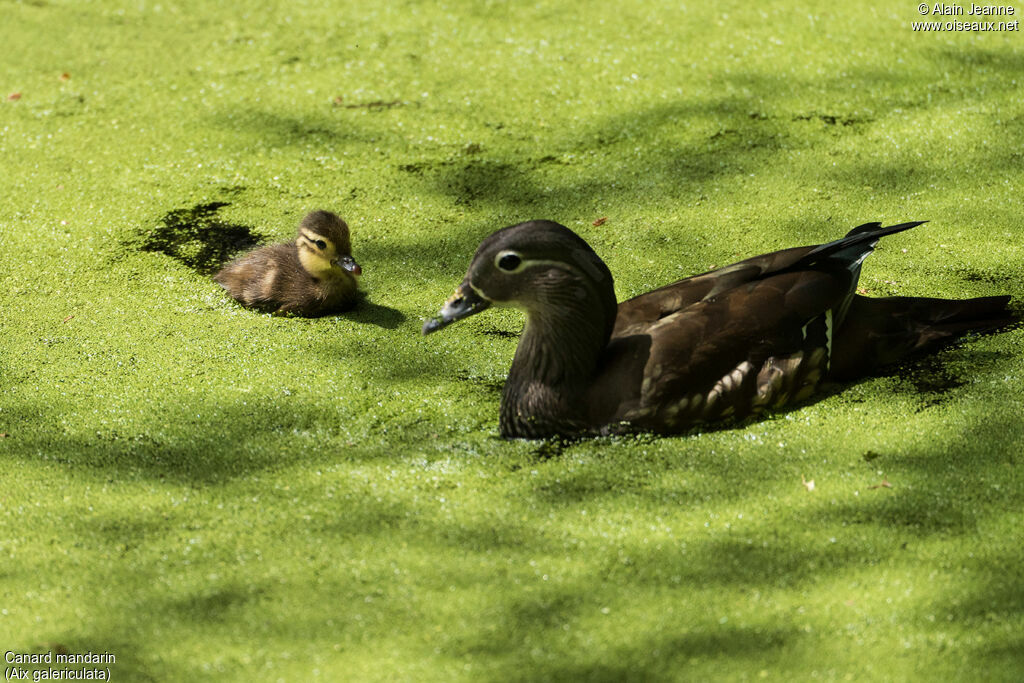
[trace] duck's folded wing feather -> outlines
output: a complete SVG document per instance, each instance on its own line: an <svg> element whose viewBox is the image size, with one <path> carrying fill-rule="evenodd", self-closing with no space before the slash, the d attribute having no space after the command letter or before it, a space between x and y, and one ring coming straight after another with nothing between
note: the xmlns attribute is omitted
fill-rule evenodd
<svg viewBox="0 0 1024 683"><path fill-rule="evenodd" d="M787 272L847 270L852 282L858 277L860 264L882 237L922 225L920 220L882 228L880 223L865 223L853 229L842 238L821 245L790 248L749 258L725 267L687 278L623 302L619 305L613 337L634 334L659 320L675 313L690 305L740 286Z"/></svg>
<svg viewBox="0 0 1024 683"><path fill-rule="evenodd" d="M674 426L683 429L693 423L733 415L743 415L802 399L811 393L826 372L831 344L831 311L845 299L851 280L841 272L810 270L780 273L745 283L699 300L657 320L645 330L650 342L638 389L618 405L616 419L628 421L641 428L646 423ZM607 377L622 371L613 360L602 374Z"/></svg>
<svg viewBox="0 0 1024 683"><path fill-rule="evenodd" d="M747 283L754 282L774 273L791 267L815 247L809 246L788 249L757 256L714 270L681 280L623 302L619 305L613 337L627 336L704 299Z"/></svg>

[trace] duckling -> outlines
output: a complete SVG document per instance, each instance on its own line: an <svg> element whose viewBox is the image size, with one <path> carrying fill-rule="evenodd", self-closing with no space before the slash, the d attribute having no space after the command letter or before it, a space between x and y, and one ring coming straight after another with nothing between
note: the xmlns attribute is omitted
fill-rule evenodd
<svg viewBox="0 0 1024 683"><path fill-rule="evenodd" d="M292 313L306 317L314 317L345 310L354 306L361 268L352 257L348 225L335 214L324 210L316 210L305 216L299 225L296 240L257 249L224 266L214 278L229 294L243 305L278 314Z"/></svg>
<svg viewBox="0 0 1024 683"><path fill-rule="evenodd" d="M526 322L502 393L499 426L505 438L570 437L629 432L679 433L705 422L756 415L804 401L820 390L825 382L853 379L919 350L931 348L974 330L990 330L1011 324L1017 317L1007 309L1008 295L959 300L905 297L869 298L855 293L862 263L882 237L921 225L916 221L883 228L880 223L865 223L834 242L768 253L679 281L616 305L612 273L588 244L569 229L551 221L531 221L497 231L481 243L463 281L435 318L426 321L424 335L494 306L514 306L526 312Z"/></svg>

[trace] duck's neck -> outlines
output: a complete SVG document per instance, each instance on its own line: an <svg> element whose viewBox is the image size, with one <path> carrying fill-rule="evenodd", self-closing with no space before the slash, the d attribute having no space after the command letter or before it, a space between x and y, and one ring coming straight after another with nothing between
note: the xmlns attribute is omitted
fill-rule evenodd
<svg viewBox="0 0 1024 683"><path fill-rule="evenodd" d="M526 324L515 354L503 392L500 421L501 434L508 438L543 438L559 434L574 433L587 429L587 410L583 401L586 391L594 380L600 358L609 338L611 325L593 311L564 305L541 312L528 312Z"/></svg>

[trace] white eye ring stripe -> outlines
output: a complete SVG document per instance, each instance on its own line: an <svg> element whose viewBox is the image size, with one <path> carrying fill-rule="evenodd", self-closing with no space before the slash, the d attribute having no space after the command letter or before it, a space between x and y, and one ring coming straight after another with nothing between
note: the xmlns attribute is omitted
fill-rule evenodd
<svg viewBox="0 0 1024 683"><path fill-rule="evenodd" d="M520 271L526 262L523 258L521 254L513 250L504 250L497 253L494 259L494 265L501 271L507 273L514 273ZM502 267L499 263L508 256L512 256L520 260L515 268L510 270Z"/></svg>
<svg viewBox="0 0 1024 683"><path fill-rule="evenodd" d="M511 250L504 250L495 255L494 264L497 269L503 273L510 274L518 273L528 268L539 266L546 266L558 268L564 270L580 275L579 271L575 266L564 261L543 259L526 259L518 252ZM519 258L520 262L514 270L508 270L498 265L501 260L510 255Z"/></svg>

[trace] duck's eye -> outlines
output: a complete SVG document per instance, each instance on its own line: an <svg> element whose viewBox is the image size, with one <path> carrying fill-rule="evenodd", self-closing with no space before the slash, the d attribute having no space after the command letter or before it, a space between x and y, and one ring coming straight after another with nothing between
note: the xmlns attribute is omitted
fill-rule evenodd
<svg viewBox="0 0 1024 683"><path fill-rule="evenodd" d="M327 245L325 241L321 240L317 240L314 242L318 249L323 250L325 250Z"/></svg>
<svg viewBox="0 0 1024 683"><path fill-rule="evenodd" d="M507 252L498 256L496 263L500 269L511 272L516 270L520 265L522 261L521 257L518 254Z"/></svg>

